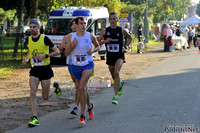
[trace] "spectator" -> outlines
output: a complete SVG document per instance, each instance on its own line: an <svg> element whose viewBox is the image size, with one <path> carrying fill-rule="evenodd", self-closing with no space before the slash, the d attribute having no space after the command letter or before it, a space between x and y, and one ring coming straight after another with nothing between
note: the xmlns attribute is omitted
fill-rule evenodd
<svg viewBox="0 0 200 133"><path fill-rule="evenodd" d="M180 26L177 26L175 34L177 35L175 36L181 36L181 30Z"/></svg>
<svg viewBox="0 0 200 133"><path fill-rule="evenodd" d="M172 37L173 35L173 31L172 33L173 26L171 25L167 32L167 37L166 35L167 41L166 51L170 51L170 47L173 46L173 41Z"/></svg>
<svg viewBox="0 0 200 133"><path fill-rule="evenodd" d="M167 37L166 39L168 29L169 27L169 25L167 23L165 30L164 28L163 33L164 46L164 50L166 53L167 49Z"/></svg>

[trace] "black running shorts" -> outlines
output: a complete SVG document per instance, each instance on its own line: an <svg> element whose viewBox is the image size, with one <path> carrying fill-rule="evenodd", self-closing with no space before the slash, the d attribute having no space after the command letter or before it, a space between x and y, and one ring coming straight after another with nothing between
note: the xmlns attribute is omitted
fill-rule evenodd
<svg viewBox="0 0 200 133"><path fill-rule="evenodd" d="M115 66L116 63L118 59L126 60L125 59L124 57L119 57L115 58L109 58L111 59L107 58L106 64L109 65Z"/></svg>
<svg viewBox="0 0 200 133"><path fill-rule="evenodd" d="M53 71L50 65L46 65L48 66L37 66L31 67L31 69L29 73L31 74L29 75L37 78L39 78L40 82L42 80L46 80L51 79L54 75Z"/></svg>

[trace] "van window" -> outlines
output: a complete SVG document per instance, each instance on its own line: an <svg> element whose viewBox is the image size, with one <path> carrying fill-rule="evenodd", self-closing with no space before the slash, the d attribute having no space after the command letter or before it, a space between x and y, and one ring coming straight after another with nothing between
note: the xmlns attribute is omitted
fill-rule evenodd
<svg viewBox="0 0 200 133"><path fill-rule="evenodd" d="M45 33L47 35L65 35L70 33L71 31L71 27L70 29L71 20L73 19L49 19L46 26L44 34Z"/></svg>
<svg viewBox="0 0 200 133"><path fill-rule="evenodd" d="M106 19L99 19L95 21L92 23L92 25L86 30L90 32L91 31L93 31L93 34L97 36L98 35L100 35L101 30L104 28L106 28Z"/></svg>
<svg viewBox="0 0 200 133"><path fill-rule="evenodd" d="M92 23L92 19L90 18L87 22L87 27Z"/></svg>

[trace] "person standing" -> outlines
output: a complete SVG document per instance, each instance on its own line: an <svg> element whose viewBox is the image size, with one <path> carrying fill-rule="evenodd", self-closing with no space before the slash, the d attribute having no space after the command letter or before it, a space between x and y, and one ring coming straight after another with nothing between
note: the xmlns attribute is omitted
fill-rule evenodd
<svg viewBox="0 0 200 133"><path fill-rule="evenodd" d="M166 53L167 49L167 37L166 39L167 35L167 32L169 28L169 25L167 24L165 29L163 30L163 34L164 46L164 50Z"/></svg>
<svg viewBox="0 0 200 133"><path fill-rule="evenodd" d="M68 67L68 70L71 76L71 78L75 85L76 90L75 95L75 105L72 111L71 110L71 114L76 115L77 115L79 103L79 92L78 90L76 78L75 79L74 72L72 70L72 60L71 55L72 54L68 55L66 59L66 63ZM68 35L64 36L64 37L60 46L60 47L57 48L61 51L64 49L65 49L65 48L67 44L67 39ZM70 29L71 27L72 33L73 33L77 31L75 20L74 18L71 23Z"/></svg>
<svg viewBox="0 0 200 133"><path fill-rule="evenodd" d="M87 83L93 72L94 65L93 58L92 54L97 51L98 51L100 47L98 42L95 37L93 33L86 32L86 25L87 27L86 19L83 17L77 17L75 21L77 28L77 32L76 32L67 36L67 45L65 51L65 55L68 56L71 52L72 60L72 70L74 73L75 77L77 81L77 85L79 90L80 95L81 113L80 119L78 123L80 125L84 125L86 122L85 114L85 110L86 104L88 105L89 119L93 119L94 115L94 104L90 103L89 94L87 88ZM93 50L92 48L92 43L94 46Z"/></svg>
<svg viewBox="0 0 200 133"><path fill-rule="evenodd" d="M200 23L198 23L197 32L197 43L199 50L199 55L200 53Z"/></svg>
<svg viewBox="0 0 200 133"><path fill-rule="evenodd" d="M139 25L137 33L138 33L138 42L141 42L142 40L142 36L143 30L142 26L143 28L143 22L140 22ZM138 46L137 49L137 53L141 53L139 50Z"/></svg>
<svg viewBox="0 0 200 133"><path fill-rule="evenodd" d="M172 24L169 29L168 27L167 35L166 38L167 38L167 42L166 51L170 51L170 47L173 46L173 38L172 40L173 32L172 30L173 28Z"/></svg>
<svg viewBox="0 0 200 133"><path fill-rule="evenodd" d="M132 38L130 34L124 29L122 27L118 27L117 24L118 20L118 16L115 12L111 12L109 16L109 20L110 26L106 28L102 29L102 30L98 39L98 40L100 44L104 44L105 42L106 48L106 54L107 58L106 64L107 64L111 75L114 81L114 94L112 102L112 104L116 104L117 105L118 103L117 98L118 100L118 95L121 95L123 92L123 86L124 82L123 79L120 83L120 71L125 60L124 52L125 53L126 53L132 40ZM123 42L123 40L124 34L127 39L127 41L125 45ZM102 40L103 38L104 36L104 40Z"/></svg>
<svg viewBox="0 0 200 133"><path fill-rule="evenodd" d="M36 95L38 88L40 82L41 82L42 92L42 96L43 100L48 100L49 97L53 95L54 91L58 97L60 97L61 92L59 86L56 86L56 88L53 92L50 88L50 80L54 75L53 71L50 65L50 57L55 56L60 54L59 49L52 42L48 37L42 34L40 34L40 24L39 20L35 19L31 19L30 22L30 30L31 36L29 36L26 40L28 48L27 56L25 60L22 61L23 64L25 64L30 60L31 67L30 74L29 84L30 88L30 103L32 114L33 115L32 120L27 125L31 127L39 125L39 122L37 116L37 110L36 108L37 104L36 99ZM49 47L52 48L53 52L49 54Z"/></svg>

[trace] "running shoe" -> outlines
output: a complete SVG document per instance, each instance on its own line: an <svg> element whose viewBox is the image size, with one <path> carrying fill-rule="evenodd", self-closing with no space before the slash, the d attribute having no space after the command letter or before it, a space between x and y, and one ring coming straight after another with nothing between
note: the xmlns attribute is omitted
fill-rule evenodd
<svg viewBox="0 0 200 133"><path fill-rule="evenodd" d="M94 106L95 105L91 103L92 108L90 109L88 108L89 115L89 119L92 120L94 116L94 110L93 112Z"/></svg>
<svg viewBox="0 0 200 133"><path fill-rule="evenodd" d="M78 107L74 107L72 111L71 110L71 114L76 115L77 115L78 111Z"/></svg>
<svg viewBox="0 0 200 133"><path fill-rule="evenodd" d="M32 121L28 122L28 126L31 127L38 126L39 124L39 122L37 118L35 117L31 117Z"/></svg>
<svg viewBox="0 0 200 133"><path fill-rule="evenodd" d="M80 125L85 125L86 124L86 120L84 115L82 114L80 117L80 119L78 123Z"/></svg>
<svg viewBox="0 0 200 133"><path fill-rule="evenodd" d="M117 97L118 99L117 95L114 95L112 102L112 104L118 105L118 104Z"/></svg>
<svg viewBox="0 0 200 133"><path fill-rule="evenodd" d="M59 98L61 95L61 90L58 83L56 82L55 81L53 86L57 89L55 89L56 96Z"/></svg>
<svg viewBox="0 0 200 133"><path fill-rule="evenodd" d="M122 95L123 91L124 82L123 79L120 83L120 86L118 90L118 94L119 96Z"/></svg>

